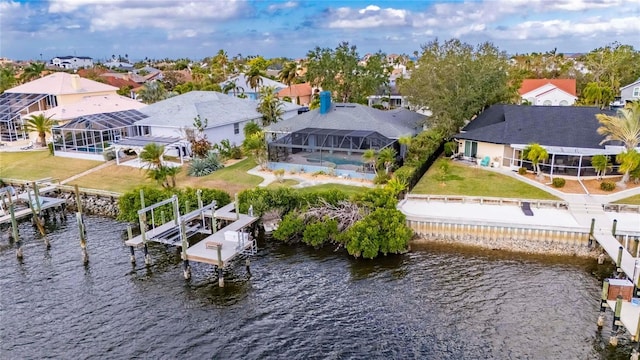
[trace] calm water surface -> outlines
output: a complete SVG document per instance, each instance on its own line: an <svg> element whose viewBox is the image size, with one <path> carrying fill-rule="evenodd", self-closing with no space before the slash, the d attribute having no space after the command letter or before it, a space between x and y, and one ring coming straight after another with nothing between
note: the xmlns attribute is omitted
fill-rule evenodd
<svg viewBox="0 0 640 360"><path fill-rule="evenodd" d="M128 248L123 245L127 225L103 218L87 217L90 265L82 266L77 229L71 216L68 222L48 234L52 247L47 251L29 224L21 224L21 235L26 240L23 263L18 262L5 230L0 237L0 359L83 359L87 358L222 359L628 359L632 347L625 336L616 350L605 346L610 330L611 315L609 311L605 328L598 333L596 325L600 281L592 274L594 261L523 257L511 254L454 249L432 246L416 249L409 254L372 261L355 260L340 252L262 243L258 255L252 258L250 278L240 261L226 273L225 288L219 288L213 267L194 263L192 281L183 281L179 253L163 246L152 246L153 266L145 268L139 252L137 268L129 264Z"/></svg>

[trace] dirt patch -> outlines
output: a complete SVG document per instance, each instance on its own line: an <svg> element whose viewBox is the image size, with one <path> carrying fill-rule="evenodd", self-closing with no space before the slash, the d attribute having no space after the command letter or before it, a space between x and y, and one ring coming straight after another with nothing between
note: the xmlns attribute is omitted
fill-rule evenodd
<svg viewBox="0 0 640 360"><path fill-rule="evenodd" d="M586 194L584 189L577 180L569 179L564 178L566 182L564 187L560 188L552 187L550 178L546 175L540 180L536 178L535 174L528 173L524 176L531 180L541 183L550 188L569 194ZM601 180L593 179L582 180L582 182L590 194L597 195L606 195L611 194L625 190L640 187L640 184L635 184L632 182L628 182L626 188L622 188L617 186L615 190L611 191L604 191L600 189ZM621 180L622 176L607 178L606 181L617 182Z"/></svg>
<svg viewBox="0 0 640 360"><path fill-rule="evenodd" d="M246 159L246 157L244 157L240 159L229 159L227 160L222 164L226 167L228 167L242 161Z"/></svg>

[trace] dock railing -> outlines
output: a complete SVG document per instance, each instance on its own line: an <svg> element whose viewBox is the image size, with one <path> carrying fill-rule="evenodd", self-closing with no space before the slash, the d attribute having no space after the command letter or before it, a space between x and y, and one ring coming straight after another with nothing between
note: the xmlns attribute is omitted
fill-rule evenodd
<svg viewBox="0 0 640 360"><path fill-rule="evenodd" d="M415 194L407 194L404 200L423 200L427 202L432 201L454 203L484 204L489 205L511 205L520 207L523 203L527 202L531 204L532 207L539 208L549 208L568 209L568 204L566 201L558 200L525 199L494 197L480 197L474 196L452 195Z"/></svg>

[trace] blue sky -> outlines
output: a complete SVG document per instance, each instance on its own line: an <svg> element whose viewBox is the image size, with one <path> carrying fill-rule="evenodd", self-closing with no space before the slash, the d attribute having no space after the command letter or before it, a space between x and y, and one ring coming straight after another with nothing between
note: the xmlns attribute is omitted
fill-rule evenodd
<svg viewBox="0 0 640 360"><path fill-rule="evenodd" d="M316 46L335 48L342 40L356 45L360 54L378 51L411 54L430 40L456 38L472 44L489 41L509 53L540 52L555 49L562 53L587 52L615 41L640 49L640 0L554 0L403 1L347 0L316 1L172 0L0 0L0 57L19 59L49 59L55 56L82 55L101 60L111 56L128 54L131 59L188 57L195 60L210 56L223 48L231 57L237 54L300 58Z"/></svg>

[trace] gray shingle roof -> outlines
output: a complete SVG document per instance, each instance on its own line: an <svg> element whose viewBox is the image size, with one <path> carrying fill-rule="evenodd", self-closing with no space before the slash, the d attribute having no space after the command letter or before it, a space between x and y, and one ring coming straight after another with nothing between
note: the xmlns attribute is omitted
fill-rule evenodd
<svg viewBox="0 0 640 360"><path fill-rule="evenodd" d="M330 111L326 114L319 114L319 108L279 122L268 127L268 130L292 132L306 128L317 128L341 130L356 130L375 131L393 140L406 135L414 135L420 132L426 117L417 113L404 109L385 111L354 103L332 103Z"/></svg>
<svg viewBox="0 0 640 360"><path fill-rule="evenodd" d="M597 129L600 125L595 115L601 113L615 116L615 112L594 107L498 105L493 105L484 111L474 120L469 123L455 138L500 144L521 144L538 143L544 146L558 146L580 148L602 149L606 146L599 144L605 138L597 133ZM607 143L607 145L616 145L616 143Z"/></svg>
<svg viewBox="0 0 640 360"><path fill-rule="evenodd" d="M251 100L238 98L213 91L192 91L149 105L139 111L149 116L135 124L140 125L151 125L171 127L191 127L195 118L199 115L202 120L208 119L208 128L217 127L223 125L247 120L260 119L262 115L256 111L257 102Z"/></svg>

